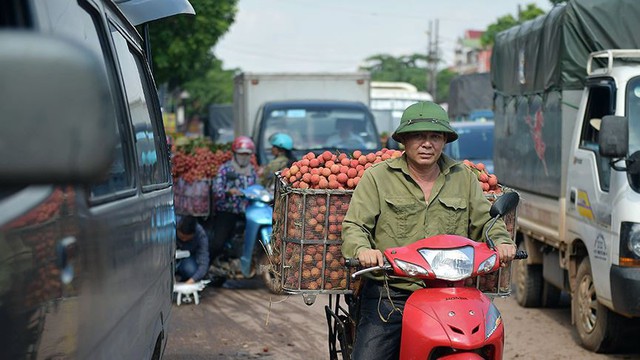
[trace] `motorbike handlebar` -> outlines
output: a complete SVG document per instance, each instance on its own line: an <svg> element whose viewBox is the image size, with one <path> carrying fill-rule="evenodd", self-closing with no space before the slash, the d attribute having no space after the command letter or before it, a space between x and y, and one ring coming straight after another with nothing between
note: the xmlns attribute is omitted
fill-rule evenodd
<svg viewBox="0 0 640 360"><path fill-rule="evenodd" d="M514 259L515 260L527 259L528 257L528 255L526 251L524 250L517 250Z"/></svg>
<svg viewBox="0 0 640 360"><path fill-rule="evenodd" d="M346 258L345 261L345 266L349 268L355 268L360 266L360 263L358 259L356 258Z"/></svg>
<svg viewBox="0 0 640 360"><path fill-rule="evenodd" d="M345 266L349 268L357 268L361 266L360 261L356 258L346 258L345 261ZM524 250L517 250L513 260L518 260L527 259L528 257L528 253ZM385 258L385 262L386 264L386 260Z"/></svg>

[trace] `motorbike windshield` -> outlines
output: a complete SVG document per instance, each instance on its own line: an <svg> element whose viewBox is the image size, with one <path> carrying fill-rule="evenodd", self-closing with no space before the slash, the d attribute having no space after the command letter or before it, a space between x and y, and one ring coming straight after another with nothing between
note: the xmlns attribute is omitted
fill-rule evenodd
<svg viewBox="0 0 640 360"><path fill-rule="evenodd" d="M627 111L626 116L628 120L629 136L629 141L628 154L631 155L640 151L640 77L636 77L629 82L627 89ZM628 172L628 176L631 186L636 192L640 192L640 173L634 172Z"/></svg>
<svg viewBox="0 0 640 360"><path fill-rule="evenodd" d="M293 140L294 153L299 154L311 151L328 150L339 150L345 152L356 150L368 151L377 150L380 142L370 114L366 110L359 108L354 109L335 107L328 104L321 106L305 107L299 106L269 110L264 116L264 129L260 143L264 154L270 154L271 146L268 139L274 134L283 132L291 136Z"/></svg>

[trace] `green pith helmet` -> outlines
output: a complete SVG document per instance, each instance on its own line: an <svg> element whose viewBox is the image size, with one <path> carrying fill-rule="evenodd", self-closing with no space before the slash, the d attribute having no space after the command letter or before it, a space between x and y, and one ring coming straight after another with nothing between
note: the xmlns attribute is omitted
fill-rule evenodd
<svg viewBox="0 0 640 360"><path fill-rule="evenodd" d="M400 124L391 137L395 140L401 143L400 134L412 132L422 132L426 131L441 132L445 134L447 138L447 143L454 141L458 139L458 135L450 125L447 113L441 106L429 101L423 101L411 105L405 109L402 115Z"/></svg>

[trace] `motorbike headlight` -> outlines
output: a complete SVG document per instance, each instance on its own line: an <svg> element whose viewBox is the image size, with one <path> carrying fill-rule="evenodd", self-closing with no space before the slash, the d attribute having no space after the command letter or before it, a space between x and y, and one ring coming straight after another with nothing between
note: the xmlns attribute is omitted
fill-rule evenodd
<svg viewBox="0 0 640 360"><path fill-rule="evenodd" d="M408 275L411 276L423 275L426 276L428 275L428 271L422 267L414 264L397 259L394 260L394 261L396 265Z"/></svg>
<svg viewBox="0 0 640 360"><path fill-rule="evenodd" d="M420 253L430 266L437 278L450 281L457 281L468 277L472 274L473 268L474 249L470 245L465 247L454 249L423 249L419 250Z"/></svg>
<svg viewBox="0 0 640 360"><path fill-rule="evenodd" d="M486 260L481 263L478 268L478 273L488 272L495 266L497 258L498 257L494 254Z"/></svg>
<svg viewBox="0 0 640 360"><path fill-rule="evenodd" d="M263 192L260 197L260 201L264 202L265 203L269 203L271 202L273 198L269 192Z"/></svg>
<svg viewBox="0 0 640 360"><path fill-rule="evenodd" d="M489 338L493 334L500 324L502 320L501 319L501 315L496 306L492 302L490 304L486 318L485 329L485 339Z"/></svg>

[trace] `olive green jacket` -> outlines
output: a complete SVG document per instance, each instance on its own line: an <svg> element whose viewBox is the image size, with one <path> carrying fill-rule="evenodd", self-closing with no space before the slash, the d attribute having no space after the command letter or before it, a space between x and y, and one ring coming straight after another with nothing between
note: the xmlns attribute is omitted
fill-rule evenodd
<svg viewBox="0 0 640 360"><path fill-rule="evenodd" d="M354 258L363 249L378 249L382 251L390 247L403 246L424 238L442 234L459 235L484 242L484 229L490 222L489 210L491 205L484 195L476 175L460 162L456 162L443 154L438 163L441 171L432 189L429 201L425 201L424 195L418 184L411 178L405 155L376 164L365 172L353 194L348 210L342 225L342 253L347 258ZM503 221L499 220L488 233L496 244L513 243ZM389 283L398 288L415 290L420 287L411 279L390 279Z"/></svg>
<svg viewBox="0 0 640 360"><path fill-rule="evenodd" d="M260 178L260 182L264 187L268 189L273 188L275 181L275 175L274 173L283 169L286 167L289 160L285 155L280 155L274 159L266 165L263 173Z"/></svg>

